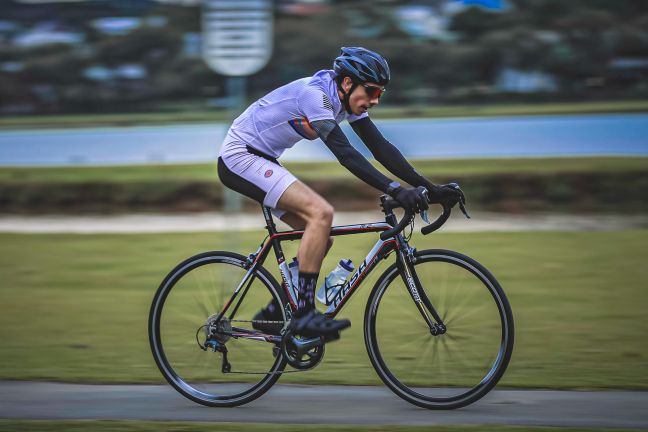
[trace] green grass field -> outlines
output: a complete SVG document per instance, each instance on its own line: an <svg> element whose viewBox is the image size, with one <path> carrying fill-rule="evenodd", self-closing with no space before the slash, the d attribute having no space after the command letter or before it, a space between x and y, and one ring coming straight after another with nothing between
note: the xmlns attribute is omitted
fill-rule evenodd
<svg viewBox="0 0 648 432"><path fill-rule="evenodd" d="M434 118L533 115L621 113L648 112L648 101L644 100L628 101L590 102L477 105L450 105L433 107L421 106L402 107L380 106L372 111L372 118ZM64 128L110 126L123 126L186 123L231 122L231 114L224 110L214 111L185 111L150 113L127 113L18 116L0 118L0 128L10 129L31 128Z"/></svg>
<svg viewBox="0 0 648 432"><path fill-rule="evenodd" d="M432 178L442 178L456 176L466 177L471 176L497 174L539 174L548 175L564 173L613 173L648 170L648 157L561 157L557 158L497 158L496 163L490 159L453 159L417 160L411 161L419 172ZM184 165L145 165L82 167L40 167L36 168L12 167L0 167L0 183L41 183L134 182L185 181L217 181L216 164L186 164ZM337 162L289 162L284 165L299 178L308 181L340 179L348 178L351 182L356 180L348 171Z"/></svg>
<svg viewBox="0 0 648 432"><path fill-rule="evenodd" d="M118 382L157 383L163 382L149 351L146 330L150 301L163 276L182 259L204 250L231 249L244 253L252 252L264 236L260 233L233 233L225 234L210 233L151 235L34 235L0 234L0 379L41 380L114 383ZM420 249L438 247L457 250L474 257L493 272L506 290L516 318L516 348L502 386L548 388L611 388L648 389L648 347L645 342L648 324L644 314L648 303L646 255L647 230L613 232L498 233L415 235L413 243ZM281 382L308 383L380 384L366 354L362 334L362 318L367 297L374 282L387 264L380 265L339 315L351 318L353 325L338 342L328 345L324 362L312 371L282 377ZM339 237L323 267L326 273L342 255L361 260L375 241L374 235ZM286 243L287 256L293 256L297 243Z"/></svg>
<svg viewBox="0 0 648 432"><path fill-rule="evenodd" d="M589 428L571 428L549 427L485 425L402 426L398 425L382 426L373 425L369 426L359 425L309 425L287 424L242 424L220 423L182 422L147 422L125 421L30 421L0 420L0 432L8 431L15 432L77 432L93 431L100 432L160 432L164 431L185 432L296 432L306 431L313 432L319 431L326 432L358 432L362 431L381 432L504 432L584 432L593 430ZM596 428L597 432L626 432L632 429L602 429Z"/></svg>

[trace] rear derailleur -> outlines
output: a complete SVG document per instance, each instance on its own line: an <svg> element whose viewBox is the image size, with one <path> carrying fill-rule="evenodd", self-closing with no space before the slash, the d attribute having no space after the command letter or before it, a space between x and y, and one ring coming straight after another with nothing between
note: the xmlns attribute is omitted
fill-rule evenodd
<svg viewBox="0 0 648 432"><path fill-rule="evenodd" d="M228 352L227 348L225 344L231 337L227 334L231 332L231 324L229 318L223 317L219 320L219 314L214 314L208 318L205 326L204 324L206 340L200 347L205 351L209 350L222 353L222 365L221 369L222 373L229 373L231 370L231 365L228 360L227 356Z"/></svg>

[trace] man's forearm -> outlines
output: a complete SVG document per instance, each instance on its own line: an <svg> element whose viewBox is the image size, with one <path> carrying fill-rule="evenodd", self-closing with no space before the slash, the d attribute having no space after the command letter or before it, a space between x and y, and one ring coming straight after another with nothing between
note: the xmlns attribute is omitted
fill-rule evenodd
<svg viewBox="0 0 648 432"><path fill-rule="evenodd" d="M414 186L426 186L429 182L414 169L409 162L405 159L400 151L384 137L370 119L367 117L352 123L352 127L372 153L378 162L382 164L390 172L399 178Z"/></svg>
<svg viewBox="0 0 648 432"><path fill-rule="evenodd" d="M366 183L383 192L387 191L389 185L392 181L374 167L354 148L351 145L341 129L335 122L326 120L312 122L312 126L318 133L322 140L332 152L342 165Z"/></svg>

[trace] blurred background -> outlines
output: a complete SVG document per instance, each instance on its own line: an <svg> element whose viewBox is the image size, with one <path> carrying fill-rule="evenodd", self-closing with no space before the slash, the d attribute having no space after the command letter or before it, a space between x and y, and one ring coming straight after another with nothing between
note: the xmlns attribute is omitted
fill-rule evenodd
<svg viewBox="0 0 648 432"><path fill-rule="evenodd" d="M437 106L450 104L643 100L648 96L648 7L643 1L471 0L385 1L275 0L273 52L266 68L249 78L249 97L253 100L271 89L330 66L341 46L366 46L380 51L389 61L395 76L383 103L390 107ZM201 10L199 0L91 0L83 1L4 0L0 17L1 78L0 111L2 115L195 111L228 106L225 76L214 74L202 59Z"/></svg>
<svg viewBox="0 0 648 432"><path fill-rule="evenodd" d="M472 0L386 1L280 0L265 3L261 18L252 16L252 26L266 24L265 34L237 28L225 39L227 17L222 21L198 1L112 0L70 1L6 0L0 13L0 165L27 166L148 165L139 170L83 170L83 182L65 183L65 196L51 191L63 177L48 177L49 170L21 171L19 185L6 170L0 188L3 209L16 212L219 210L224 199L214 176L213 162L230 121L250 102L285 83L330 67L341 46L366 46L383 54L389 60L394 77L381 103L372 114L383 132L423 173L438 182L457 180L469 186L472 205L496 211L535 211L556 208L581 210L644 210L645 164L633 157L647 154L648 64L648 6L642 1ZM376 193L358 182L348 183L347 175L337 164L300 166L298 162L333 161L331 153L318 141L300 143L283 156L298 174L310 176L340 209L373 209ZM533 166L510 158L549 157L582 156ZM489 161L454 165L446 159L503 158L496 174ZM347 126L343 128L364 155L371 156ZM139 188L119 180L137 175ZM592 155L618 158L591 160ZM625 193L616 193L622 183ZM156 187L145 187L150 179ZM191 163L191 167L170 166Z"/></svg>
<svg viewBox="0 0 648 432"><path fill-rule="evenodd" d="M162 380L147 349L146 322L150 300L163 276L185 257L210 249L229 249L245 254L254 251L264 236L258 204L226 194L217 178L215 164L222 138L232 120L252 101L281 85L330 67L341 46L364 46L384 54L392 68L392 83L370 116L419 171L436 183L459 181L467 195L471 221L455 216L439 234L413 237L418 248L443 247L466 253L484 264L500 280L511 301L518 331L513 361L501 384L506 387L580 389L648 389L646 254L648 210L648 2L640 0L427 0L394 1L276 0L252 21L265 23L262 37L244 28L226 38L235 53L220 46L215 21L228 21L197 0L3 0L0 6L0 332L0 379L87 382L158 382ZM290 170L329 200L338 212L337 221L356 223L380 220L376 192L344 170L320 141L300 142L281 159ZM325 361L314 371L282 378L282 382L380 384L363 352L361 324L365 301L379 268L341 314L355 322L347 337L328 348ZM340 238L323 266L323 277L344 254L361 261L376 238ZM347 125L342 125L355 147L371 156ZM36 343L50 355L33 356ZM45 327L56 337L40 338Z"/></svg>

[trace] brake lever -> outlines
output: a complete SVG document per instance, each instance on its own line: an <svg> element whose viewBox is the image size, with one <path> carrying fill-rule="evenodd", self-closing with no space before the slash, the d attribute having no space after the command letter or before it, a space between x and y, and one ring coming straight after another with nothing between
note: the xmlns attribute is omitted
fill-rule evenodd
<svg viewBox="0 0 648 432"><path fill-rule="evenodd" d="M426 210L424 210L420 212L421 219L427 224L429 225L430 223L428 215L428 211Z"/></svg>
<svg viewBox="0 0 648 432"><path fill-rule="evenodd" d="M420 216L425 223L429 225L430 223L427 210L423 210L419 212ZM422 193L427 201L428 201L428 191L425 187L421 186L418 188L422 189Z"/></svg>
<svg viewBox="0 0 648 432"><path fill-rule="evenodd" d="M470 219L471 217L468 213L467 211L464 203L460 201L459 204L460 209L465 216L466 218Z"/></svg>

